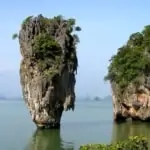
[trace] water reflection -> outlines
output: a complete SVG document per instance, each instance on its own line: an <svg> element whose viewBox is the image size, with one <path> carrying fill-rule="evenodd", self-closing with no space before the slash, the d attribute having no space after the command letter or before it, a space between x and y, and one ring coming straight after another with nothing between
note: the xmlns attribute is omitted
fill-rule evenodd
<svg viewBox="0 0 150 150"><path fill-rule="evenodd" d="M33 136L30 141L26 149L24 150L74 150L73 145L73 143L71 142L67 142L63 141L63 139L61 137L60 130L36 130L36 131L33 135Z"/></svg>
<svg viewBox="0 0 150 150"><path fill-rule="evenodd" d="M145 123L139 122L129 122L131 121L124 123L118 123L120 124L115 123L113 124L112 137L112 143L122 140L124 140L128 138L130 136L136 136L140 135L145 136L148 138L149 142L149 148L150 146L150 123L143 122Z"/></svg>

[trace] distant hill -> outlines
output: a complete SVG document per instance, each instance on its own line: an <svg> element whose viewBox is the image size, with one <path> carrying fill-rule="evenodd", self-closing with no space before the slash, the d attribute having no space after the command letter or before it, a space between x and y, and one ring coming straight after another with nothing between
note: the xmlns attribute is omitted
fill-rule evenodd
<svg viewBox="0 0 150 150"><path fill-rule="evenodd" d="M0 100L13 101L19 101L23 99L22 97L9 97L1 96L0 94Z"/></svg>
<svg viewBox="0 0 150 150"><path fill-rule="evenodd" d="M3 96L0 96L0 100L7 100L7 98Z"/></svg>
<svg viewBox="0 0 150 150"><path fill-rule="evenodd" d="M112 100L112 96L109 95L105 97L104 96L103 100Z"/></svg>
<svg viewBox="0 0 150 150"><path fill-rule="evenodd" d="M101 101L103 99L97 96L96 97L95 96L93 100L96 101Z"/></svg>
<svg viewBox="0 0 150 150"><path fill-rule="evenodd" d="M103 98L97 97L99 96L94 97L94 99L92 100L97 101L108 101L112 99L113 98L109 95Z"/></svg>
<svg viewBox="0 0 150 150"><path fill-rule="evenodd" d="M77 101L111 101L112 100L112 96L109 95L104 97L103 98L98 96L90 97L92 96L79 97L78 96Z"/></svg>

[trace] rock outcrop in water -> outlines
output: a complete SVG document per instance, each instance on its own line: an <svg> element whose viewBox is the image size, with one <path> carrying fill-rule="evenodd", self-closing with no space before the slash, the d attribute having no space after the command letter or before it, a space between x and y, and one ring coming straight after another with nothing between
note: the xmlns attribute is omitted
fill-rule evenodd
<svg viewBox="0 0 150 150"><path fill-rule="evenodd" d="M56 128L60 126L60 122L62 114L64 110L74 109L75 95L74 89L76 80L75 78L75 74L77 71L78 61L76 53L76 46L79 41L78 36L73 31L80 31L81 27L75 26L75 19L71 19L65 20L62 16L58 16L51 19L39 15L36 17L30 16L23 21L19 35L15 34L14 33L13 38L19 37L20 50L23 58L22 59L20 67L20 76L23 94L25 102L29 110L32 117L33 122L40 128Z"/></svg>
<svg viewBox="0 0 150 150"><path fill-rule="evenodd" d="M111 63L109 67L108 68L108 73L104 80L110 80L112 91L112 95L114 111L114 120L119 121L127 120L128 118L132 118L132 120L150 121L150 26L148 25L149 26L145 26L144 31L135 33L130 36L128 41L125 45L118 49L118 51L116 55L111 58Z"/></svg>

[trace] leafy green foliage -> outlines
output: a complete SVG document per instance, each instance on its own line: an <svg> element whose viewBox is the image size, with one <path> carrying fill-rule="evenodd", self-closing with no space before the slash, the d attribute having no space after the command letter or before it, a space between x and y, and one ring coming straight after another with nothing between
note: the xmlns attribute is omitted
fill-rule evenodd
<svg viewBox="0 0 150 150"><path fill-rule="evenodd" d="M15 40L17 37L18 39L18 35L19 34L15 33L12 35L12 39Z"/></svg>
<svg viewBox="0 0 150 150"><path fill-rule="evenodd" d="M142 32L141 33L139 32L132 34L127 42L127 44L118 49L118 50L117 54L112 57L110 61L111 62L108 68L108 72L107 76L105 76L104 80L109 80L110 82L114 82L118 84L121 89L123 89L129 85L129 83L134 82L139 77L146 74L145 73L150 69L150 58L149 60L150 52L150 26L146 26Z"/></svg>
<svg viewBox="0 0 150 150"><path fill-rule="evenodd" d="M76 31L81 31L81 27L77 26L75 28Z"/></svg>
<svg viewBox="0 0 150 150"><path fill-rule="evenodd" d="M40 59L42 60L54 57L56 55L60 55L62 51L61 50L60 46L59 45L52 37L47 34L43 34L43 33L35 37L34 42L32 46L33 46L33 51L36 58L36 59Z"/></svg>
<svg viewBox="0 0 150 150"><path fill-rule="evenodd" d="M38 62L38 66L40 71L43 72L43 73L46 77L51 76L51 78L54 74L58 73L59 69L59 65L61 64L61 58L62 52L61 48L57 42L52 37L47 34L42 33L35 37L32 47L33 47L33 59Z"/></svg>
<svg viewBox="0 0 150 150"><path fill-rule="evenodd" d="M23 26L27 24L33 16L29 16L24 20L23 20L22 24Z"/></svg>
<svg viewBox="0 0 150 150"><path fill-rule="evenodd" d="M79 26L75 26L76 22L75 19L71 18L67 20L63 18L64 17L60 15L50 19L42 16L43 15L39 15L38 17L40 24L40 33L34 36L34 38L32 42L32 59L37 62L39 68L42 73L46 76L52 76L57 73L58 73L61 65L62 65L63 61L62 57L64 54L65 65L71 66L75 66L76 67L72 67L76 69L77 64L76 49L76 45L79 41L79 37L75 33L74 35L74 31L81 31L81 29ZM61 42L65 41L64 46L65 44L65 53L63 53L62 46L63 45L59 46L60 42L56 42L56 38L61 38ZM29 17L23 22L27 22L23 24L25 24L29 21L31 17ZM60 35L62 33L61 37L59 37Z"/></svg>
<svg viewBox="0 0 150 150"><path fill-rule="evenodd" d="M124 141L121 141L117 143L108 145L100 144L91 144L85 145L80 147L80 150L148 150L148 141L145 137L139 136L141 137L136 136L134 137L128 137L130 138Z"/></svg>
<svg viewBox="0 0 150 150"><path fill-rule="evenodd" d="M133 46L141 46L143 41L143 36L140 32L136 32L138 33L135 33L130 36L128 41L128 45Z"/></svg>

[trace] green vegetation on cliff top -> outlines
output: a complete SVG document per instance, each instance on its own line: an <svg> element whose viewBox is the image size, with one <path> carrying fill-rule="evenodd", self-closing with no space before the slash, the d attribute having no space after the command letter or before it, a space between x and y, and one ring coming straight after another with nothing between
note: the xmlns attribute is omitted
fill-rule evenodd
<svg viewBox="0 0 150 150"><path fill-rule="evenodd" d="M47 18L40 15L35 19L39 22L40 22L39 29L40 27L40 32L39 34L33 35L32 44L32 59L37 63L40 70L40 71L44 73L44 75L50 75L55 74L59 72L60 65L64 63L65 60L65 65L66 65L74 70L78 69L77 68L77 65L76 46L79 41L78 35L74 34L74 31L81 31L81 28L78 26L74 26L77 24L76 23L75 19L71 18L66 20L60 15L53 18ZM22 23L22 30L26 31L26 27L30 24L30 27L32 23L33 24L35 18L33 16L28 16ZM18 38L18 34L15 33L12 38L14 39ZM55 40L59 38L61 38L59 43L57 40ZM62 45L63 45L65 46L63 51L63 49ZM61 46L60 43L63 43ZM62 52L65 51L65 53ZM64 57L61 56L65 55L64 56Z"/></svg>
<svg viewBox="0 0 150 150"><path fill-rule="evenodd" d="M129 139L124 141L121 141L117 143L108 145L100 144L92 144L84 145L80 147L80 150L148 150L148 142L146 138L144 137L140 137L136 136L134 137L129 137Z"/></svg>
<svg viewBox="0 0 150 150"><path fill-rule="evenodd" d="M138 79L139 77L148 75L147 73L150 68L150 25L146 26L142 32L138 32L133 34L129 37L129 39L125 45L118 49L118 50L117 54L112 57L110 61L110 64L108 68L108 73L105 77L104 80L108 80L112 83L113 82L117 83L121 90L122 89L123 89L129 85L129 83L140 82Z"/></svg>

